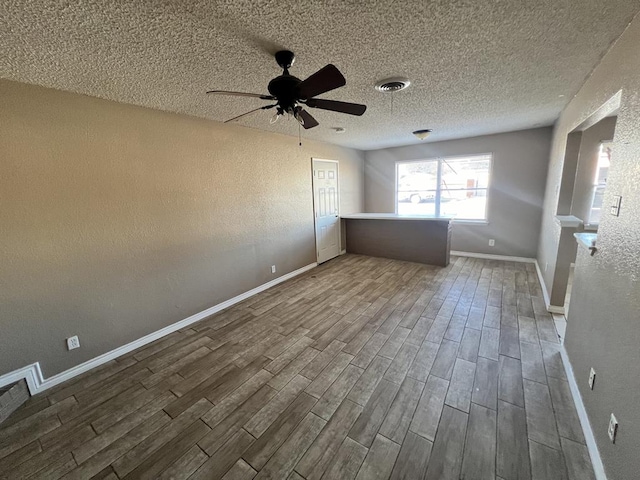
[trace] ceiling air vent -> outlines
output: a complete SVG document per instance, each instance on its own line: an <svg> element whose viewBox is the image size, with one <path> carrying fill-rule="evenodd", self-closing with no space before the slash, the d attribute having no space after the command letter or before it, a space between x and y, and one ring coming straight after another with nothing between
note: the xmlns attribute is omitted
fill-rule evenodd
<svg viewBox="0 0 640 480"><path fill-rule="evenodd" d="M375 87L377 91L384 92L395 92L406 89L410 84L410 80L404 77L392 77L376 82Z"/></svg>

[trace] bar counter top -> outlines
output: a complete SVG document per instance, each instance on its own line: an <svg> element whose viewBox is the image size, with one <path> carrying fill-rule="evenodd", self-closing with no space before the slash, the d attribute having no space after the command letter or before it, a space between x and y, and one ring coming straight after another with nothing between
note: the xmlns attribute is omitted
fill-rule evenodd
<svg viewBox="0 0 640 480"><path fill-rule="evenodd" d="M434 221L444 221L449 222L452 218L442 217L435 217L427 215L412 215L388 213L359 213L355 214L340 215L344 219L373 220L411 220Z"/></svg>

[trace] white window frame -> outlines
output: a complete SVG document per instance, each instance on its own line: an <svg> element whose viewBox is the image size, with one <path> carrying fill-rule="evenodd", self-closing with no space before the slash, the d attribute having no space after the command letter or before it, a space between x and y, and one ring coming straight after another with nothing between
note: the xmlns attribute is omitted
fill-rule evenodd
<svg viewBox="0 0 640 480"><path fill-rule="evenodd" d="M398 214L398 170L399 166L414 163L437 162L436 196L435 201L435 211L434 218L449 218L440 215L440 211L442 187L441 183L442 179L442 165L447 161L453 161L463 158L478 157L489 156L489 167L486 191L486 199L484 217L483 219L472 219L454 218L453 221L457 223L484 224L489 224L489 207L490 197L489 193L491 188L493 167L493 152L487 152L485 153L476 153L463 155L445 156L434 157L416 160L398 161L395 162L395 178L394 197L395 213Z"/></svg>

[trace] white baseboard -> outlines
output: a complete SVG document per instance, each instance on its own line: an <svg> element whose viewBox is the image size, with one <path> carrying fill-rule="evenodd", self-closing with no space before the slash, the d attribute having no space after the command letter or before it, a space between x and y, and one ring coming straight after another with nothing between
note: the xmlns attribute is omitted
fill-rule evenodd
<svg viewBox="0 0 640 480"><path fill-rule="evenodd" d="M0 376L0 388L14 383L22 379L26 380L31 395L37 393L40 389L43 382L43 376L38 362L29 365Z"/></svg>
<svg viewBox="0 0 640 480"><path fill-rule="evenodd" d="M534 263L537 261L533 258L523 257L509 256L489 254L469 252L457 251L451 250L449 254L456 256L475 258L496 260L509 261L524 263Z"/></svg>
<svg viewBox="0 0 640 480"><path fill-rule="evenodd" d="M539 281L541 285L544 299L547 309L550 305L550 300L549 296L543 276L539 265L536 259L535 264L537 273Z"/></svg>
<svg viewBox="0 0 640 480"><path fill-rule="evenodd" d="M13 383L21 379L26 379L31 395L36 394L75 377L85 372L161 338L169 334L193 324L276 285L301 274L317 266L317 263L313 263L284 275L273 280L191 316L101 355L51 377L44 379L38 362L0 376L0 387Z"/></svg>
<svg viewBox="0 0 640 480"><path fill-rule="evenodd" d="M574 375L572 366L564 345L561 349L561 355L567 378L585 438L587 447L594 471L596 480L607 480L606 474L589 419Z"/></svg>
<svg viewBox="0 0 640 480"><path fill-rule="evenodd" d="M536 259L535 264L538 277L541 286L546 307L548 312L553 313L564 315L565 311L564 306L560 307L561 306L555 306L550 304L550 300L547 288L539 265Z"/></svg>

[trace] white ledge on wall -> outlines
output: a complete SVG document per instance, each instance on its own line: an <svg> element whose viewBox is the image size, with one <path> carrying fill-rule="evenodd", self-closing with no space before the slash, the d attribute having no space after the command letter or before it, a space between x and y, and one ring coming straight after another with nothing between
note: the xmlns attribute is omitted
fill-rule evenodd
<svg viewBox="0 0 640 480"><path fill-rule="evenodd" d="M22 379L26 380L31 396L71 379L83 373L161 338L169 334L193 324L276 285L301 274L317 266L317 263L313 263L291 272L230 299L209 308L127 344L110 351L51 377L44 379L38 362L0 376L0 387L6 386Z"/></svg>
<svg viewBox="0 0 640 480"><path fill-rule="evenodd" d="M571 215L558 215L554 218L556 218L557 223L559 223L561 227L566 228L577 228L583 225L583 221L579 218L575 216Z"/></svg>

